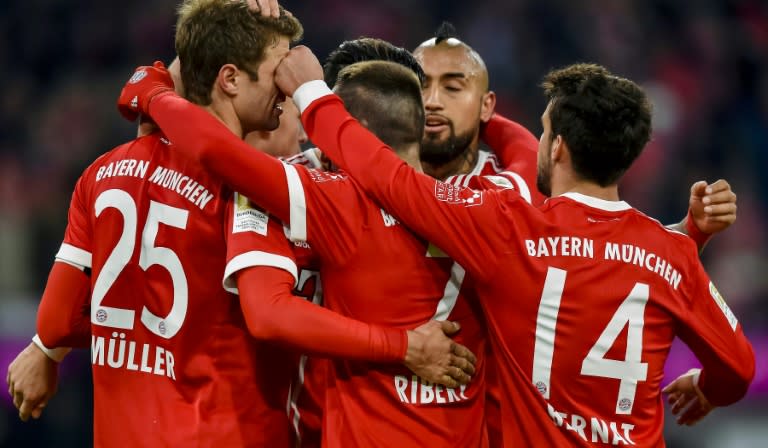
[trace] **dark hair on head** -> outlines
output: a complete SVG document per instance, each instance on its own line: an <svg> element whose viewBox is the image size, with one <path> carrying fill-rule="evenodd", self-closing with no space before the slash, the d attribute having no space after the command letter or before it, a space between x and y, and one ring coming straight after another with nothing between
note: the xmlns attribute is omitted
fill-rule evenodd
<svg viewBox="0 0 768 448"><path fill-rule="evenodd" d="M436 31L435 36L435 45L439 44L444 41L451 38L459 39L458 34L453 24L447 21L443 21Z"/></svg>
<svg viewBox="0 0 768 448"><path fill-rule="evenodd" d="M422 85L425 81L425 75L421 66L409 51L381 39L362 37L351 41L346 41L330 53L323 66L325 82L332 88L336 82L340 71L351 64L367 61L387 61L399 64L413 71Z"/></svg>
<svg viewBox="0 0 768 448"><path fill-rule="evenodd" d="M550 72L545 76L542 86L550 105L549 114L552 138L560 135L568 145L574 169L579 175L604 187L616 183L640 154L651 137L651 105L643 90L635 83L627 79L615 76L604 67L594 64L580 63Z"/></svg>
<svg viewBox="0 0 768 448"><path fill-rule="evenodd" d="M423 134L425 116L421 93L421 85L414 72L399 64L386 61L368 61L353 64L343 69L339 74L335 90L343 101L350 114L357 119L381 140L397 151L406 148L403 146L420 142Z"/></svg>

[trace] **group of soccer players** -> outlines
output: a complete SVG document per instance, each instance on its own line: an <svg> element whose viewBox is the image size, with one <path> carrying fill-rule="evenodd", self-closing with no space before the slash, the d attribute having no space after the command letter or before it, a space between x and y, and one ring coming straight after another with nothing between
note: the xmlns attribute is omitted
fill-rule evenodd
<svg viewBox="0 0 768 448"><path fill-rule="evenodd" d="M735 218L735 196L726 182L693 184L688 216L672 231L620 201L616 185L650 138L651 115L647 97L636 84L593 64L577 64L546 74L542 139L494 112L495 100L481 56L445 27L411 53L374 38L342 43L322 68L308 47L289 45L301 37L302 24L274 1L186 0L180 8L176 36L177 64L140 67L124 86L117 104L124 117L150 119L159 129L101 155L80 177L72 198L67 229L40 303L36 340L10 365L8 383L21 417L38 416L53 393L51 377L65 347L92 347L95 446L444 446L663 445L663 366L674 336L688 343L703 365L666 387L674 412L689 424L743 397L754 373L754 356L738 322L700 265L697 253L710 235L726 228ZM248 145L245 135L278 129L287 96L296 104L309 139L320 148L282 162ZM482 138L493 151L479 149ZM112 422L121 421L118 438Z"/></svg>

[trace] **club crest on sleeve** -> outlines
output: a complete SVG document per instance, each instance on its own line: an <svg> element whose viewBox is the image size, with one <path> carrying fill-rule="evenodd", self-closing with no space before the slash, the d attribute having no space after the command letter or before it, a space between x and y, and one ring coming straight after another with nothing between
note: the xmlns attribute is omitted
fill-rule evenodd
<svg viewBox="0 0 768 448"><path fill-rule="evenodd" d="M736 327L738 323L737 319L726 302L722 296L710 280L709 289L710 293L713 298L725 316L732 329L735 331Z"/></svg>
<svg viewBox="0 0 768 448"><path fill-rule="evenodd" d="M308 172L310 176L313 181L318 183L332 181L337 181L342 180L347 178L346 174L338 172L325 171L321 171L313 169L309 169Z"/></svg>
<svg viewBox="0 0 768 448"><path fill-rule="evenodd" d="M144 79L147 75L147 74L146 70L142 69L135 72L131 77L128 82L130 84L135 84L139 82Z"/></svg>
<svg viewBox="0 0 768 448"><path fill-rule="evenodd" d="M235 193L234 200L234 208L233 233L248 232L254 232L266 236L268 227L269 215L257 207L245 196Z"/></svg>
<svg viewBox="0 0 768 448"><path fill-rule="evenodd" d="M483 202L483 193L469 188L459 187L442 182L436 182L435 187L435 196L437 200L451 204L469 206L481 205Z"/></svg>

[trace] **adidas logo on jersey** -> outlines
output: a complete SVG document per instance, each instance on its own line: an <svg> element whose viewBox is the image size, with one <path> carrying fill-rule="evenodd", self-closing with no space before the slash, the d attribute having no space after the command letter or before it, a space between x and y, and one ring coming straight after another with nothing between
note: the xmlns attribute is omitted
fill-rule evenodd
<svg viewBox="0 0 768 448"><path fill-rule="evenodd" d="M385 227L392 227L398 224L400 222L391 215L382 209L380 209L381 214L384 222Z"/></svg>

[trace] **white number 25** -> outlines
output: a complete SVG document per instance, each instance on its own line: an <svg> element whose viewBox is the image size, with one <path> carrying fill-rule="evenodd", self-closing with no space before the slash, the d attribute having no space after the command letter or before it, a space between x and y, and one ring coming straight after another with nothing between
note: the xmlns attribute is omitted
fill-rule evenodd
<svg viewBox="0 0 768 448"><path fill-rule="evenodd" d="M167 316L163 317L156 316L144 306L141 315L141 321L147 329L159 336L170 340L179 330L185 319L188 303L188 283L180 259L173 250L165 247L155 247L155 241L160 223L184 230L187 224L188 211L151 201L145 225L142 233L139 264L143 271L156 264L161 266L169 272L173 286L173 304ZM134 329L135 310L105 306L101 304L106 294L134 254L137 228L137 207L132 197L123 190L111 189L100 193L95 204L95 214L97 218L106 208L114 208L123 216L123 228L119 240L107 259L94 284L91 306L91 322L96 325L124 329Z"/></svg>

